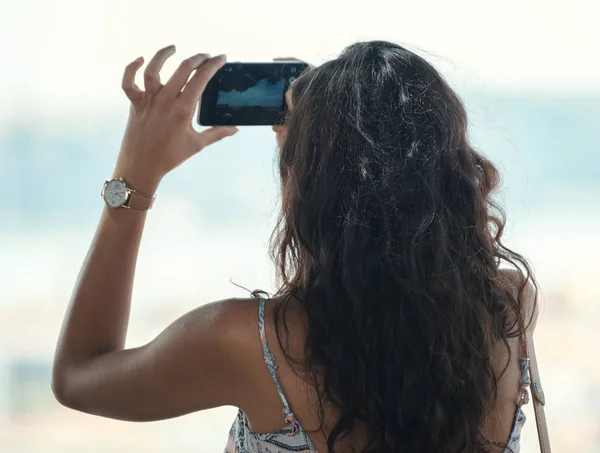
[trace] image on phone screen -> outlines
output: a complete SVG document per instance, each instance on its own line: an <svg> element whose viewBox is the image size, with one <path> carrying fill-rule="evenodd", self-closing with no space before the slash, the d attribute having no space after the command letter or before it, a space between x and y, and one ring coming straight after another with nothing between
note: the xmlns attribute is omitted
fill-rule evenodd
<svg viewBox="0 0 600 453"><path fill-rule="evenodd" d="M209 83L202 97L200 109L199 122L203 125L270 125L281 124L286 113L285 94L290 85L308 65L297 62L279 62L277 63L230 63L221 68Z"/></svg>

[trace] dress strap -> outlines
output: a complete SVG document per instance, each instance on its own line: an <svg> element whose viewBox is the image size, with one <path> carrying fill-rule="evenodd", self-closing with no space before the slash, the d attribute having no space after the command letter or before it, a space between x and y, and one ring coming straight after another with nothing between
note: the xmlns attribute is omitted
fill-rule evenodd
<svg viewBox="0 0 600 453"><path fill-rule="evenodd" d="M541 453L551 453L551 449L545 412L545 396L542 388L534 344L533 335L530 329L521 335L520 342L525 355L522 359L522 379L521 386L529 386L531 390L538 435L539 444ZM525 321L530 314L526 312ZM527 327L527 323L524 323L525 327Z"/></svg>
<svg viewBox="0 0 600 453"><path fill-rule="evenodd" d="M265 299L261 298L259 304L259 332L263 350L264 359L283 405L283 411L286 417L286 421L288 424L295 420L294 416L290 408L281 386L279 379L277 375L275 360L269 349L265 329Z"/></svg>
<svg viewBox="0 0 600 453"><path fill-rule="evenodd" d="M530 363L530 367L529 371L531 379L531 387L533 395L534 410L541 453L551 453L551 449L544 407L545 405L545 396L542 388L535 351L532 333L528 331L526 338L526 346Z"/></svg>

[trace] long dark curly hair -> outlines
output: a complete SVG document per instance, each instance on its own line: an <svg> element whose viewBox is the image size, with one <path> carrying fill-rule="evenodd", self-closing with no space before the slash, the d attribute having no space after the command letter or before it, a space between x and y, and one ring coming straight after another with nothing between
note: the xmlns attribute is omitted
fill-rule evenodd
<svg viewBox="0 0 600 453"><path fill-rule="evenodd" d="M329 452L333 452L336 442L361 422L367 428L368 442L364 452L487 452L491 447L483 432L484 420L494 404L498 379L489 356L494 344L522 334L526 327L520 309L530 269L524 258L500 243L505 221L503 212L489 197L500 179L496 167L467 143L467 116L460 99L428 61L399 45L378 41L353 44L335 59L305 73L293 85L293 107L287 119L287 137L280 150L279 165L282 183L282 211L272 239L272 251L282 283L277 295L283 300L276 312L277 335L288 360L292 360L283 341L282 329L287 330L285 300L298 299L306 315L308 332L302 369L307 372L319 398L321 424L325 405L335 408L338 417L332 429L326 434ZM501 263L512 264L522 278L518 295L508 289L499 271Z"/></svg>

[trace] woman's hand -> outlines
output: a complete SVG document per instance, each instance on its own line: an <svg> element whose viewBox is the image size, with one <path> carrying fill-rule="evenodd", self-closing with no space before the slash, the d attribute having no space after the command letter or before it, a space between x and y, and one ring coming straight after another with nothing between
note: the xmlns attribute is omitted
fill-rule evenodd
<svg viewBox="0 0 600 453"><path fill-rule="evenodd" d="M272 126L272 130L275 132L278 146L281 150L285 141L285 138L287 134L287 127L285 124L283 125ZM285 98L288 110L292 109L291 108L291 85L286 93ZM292 57L279 57L274 59L274 61L300 61L299 59Z"/></svg>
<svg viewBox="0 0 600 453"><path fill-rule="evenodd" d="M137 72L145 62L141 56L126 67L123 78L122 87L131 102L129 118L114 176L123 178L136 190L150 194L154 193L161 180L167 173L204 148L238 131L236 127L214 127L199 133L194 130L191 123L198 102L208 82L225 63L225 55L212 58L206 54L198 54L183 61L167 83L163 85L160 79L160 71L166 60L175 53L175 46L169 46L157 52L144 71L144 92L133 82Z"/></svg>
<svg viewBox="0 0 600 453"><path fill-rule="evenodd" d="M286 138L287 132L287 125L283 125L273 126L272 129L276 133L276 137L279 148L283 147ZM288 110L292 110L292 85L286 92L285 98ZM304 61L294 57L279 57L274 59L274 61ZM311 64L310 68L314 68Z"/></svg>

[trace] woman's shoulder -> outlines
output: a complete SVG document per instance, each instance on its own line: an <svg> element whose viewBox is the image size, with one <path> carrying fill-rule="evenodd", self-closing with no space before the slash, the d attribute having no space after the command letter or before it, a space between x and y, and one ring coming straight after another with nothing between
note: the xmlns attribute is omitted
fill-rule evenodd
<svg viewBox="0 0 600 453"><path fill-rule="evenodd" d="M528 277L520 271L516 269L500 269L500 277L503 285L510 293L513 297L518 298L520 293L520 315L524 321L528 331L534 331L539 313L539 306L538 302L539 290L533 279Z"/></svg>
<svg viewBox="0 0 600 453"><path fill-rule="evenodd" d="M224 324L239 327L248 327L252 325L256 326L258 321L258 310L260 299L256 297L248 298L232 298L224 299L206 304L206 308L214 315L215 319Z"/></svg>

